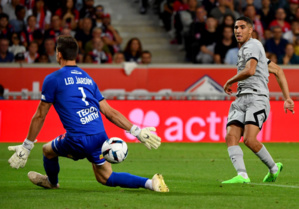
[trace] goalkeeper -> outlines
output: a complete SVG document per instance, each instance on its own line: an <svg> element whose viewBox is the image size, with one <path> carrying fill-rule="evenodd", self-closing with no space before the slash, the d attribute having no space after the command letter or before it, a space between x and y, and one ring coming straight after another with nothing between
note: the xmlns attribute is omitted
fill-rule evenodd
<svg viewBox="0 0 299 209"><path fill-rule="evenodd" d="M46 176L31 170L28 174L29 179L34 184L46 188L54 189L59 187L58 180L59 168L58 156L71 158L75 160L86 158L91 162L95 176L98 182L104 185L114 187L118 186L128 188L144 188L158 192L168 192L169 190L165 183L161 174L155 174L152 179L137 176L126 173L117 173L112 171L111 164L102 157L101 148L104 141L108 139L99 110L111 122L135 136L149 149L153 148L156 149L161 145L161 139L150 131L155 131L155 127L140 128L132 124L119 112L110 106L101 94L96 84L90 76L84 71L76 66L76 59L78 51L78 45L75 39L70 36L60 36L57 41L56 56L57 61L62 68L50 74L45 78L42 89L42 95L40 103L31 121L27 137L22 145L8 147L8 149L15 152L8 161L11 167L16 169L24 167L31 151L34 146L35 140L42 127L47 114L53 104L66 130L66 134L61 135L52 141L43 146L43 159Z"/></svg>

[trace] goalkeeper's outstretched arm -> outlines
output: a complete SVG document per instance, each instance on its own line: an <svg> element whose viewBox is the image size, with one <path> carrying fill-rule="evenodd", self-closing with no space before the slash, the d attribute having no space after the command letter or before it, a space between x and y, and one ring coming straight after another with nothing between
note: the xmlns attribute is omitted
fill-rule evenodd
<svg viewBox="0 0 299 209"><path fill-rule="evenodd" d="M100 106L100 110L102 114L104 114L107 119L119 127L125 130L133 135L138 138L138 140L144 144L148 149L154 148L156 149L160 146L161 142L161 138L151 132L151 131L155 131L157 130L153 127L147 127L142 129L137 126L132 124L124 115L110 106L105 99L99 102Z"/></svg>
<svg viewBox="0 0 299 209"><path fill-rule="evenodd" d="M12 151L16 151L8 161L11 167L14 168L19 169L17 168L22 168L25 166L31 150L34 146L34 141L35 143L36 138L42 127L47 114L52 104L50 103L43 102L41 101L37 109L37 110L32 119L31 122L27 137L24 141L22 145L12 146L8 146L8 150Z"/></svg>

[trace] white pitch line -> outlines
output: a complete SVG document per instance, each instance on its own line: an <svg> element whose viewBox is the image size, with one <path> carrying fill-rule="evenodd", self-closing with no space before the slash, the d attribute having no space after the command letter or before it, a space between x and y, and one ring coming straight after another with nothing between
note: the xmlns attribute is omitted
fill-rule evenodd
<svg viewBox="0 0 299 209"><path fill-rule="evenodd" d="M299 186L285 185L273 184L269 184L255 183L249 183L252 185L266 186L279 187L288 188L292 188L299 189Z"/></svg>

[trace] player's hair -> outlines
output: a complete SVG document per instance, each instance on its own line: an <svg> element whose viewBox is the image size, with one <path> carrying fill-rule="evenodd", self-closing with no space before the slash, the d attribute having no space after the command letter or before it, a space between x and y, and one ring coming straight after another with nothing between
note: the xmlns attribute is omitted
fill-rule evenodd
<svg viewBox="0 0 299 209"><path fill-rule="evenodd" d="M78 45L76 39L71 36L65 36L61 35L63 36L59 36L57 42L57 48L58 52L60 52L64 60L76 60L78 52Z"/></svg>
<svg viewBox="0 0 299 209"><path fill-rule="evenodd" d="M253 26L254 25L252 20L249 18L245 16L244 16L237 18L236 22L237 21L241 21L240 20L244 21L248 24L251 25L252 28Z"/></svg>

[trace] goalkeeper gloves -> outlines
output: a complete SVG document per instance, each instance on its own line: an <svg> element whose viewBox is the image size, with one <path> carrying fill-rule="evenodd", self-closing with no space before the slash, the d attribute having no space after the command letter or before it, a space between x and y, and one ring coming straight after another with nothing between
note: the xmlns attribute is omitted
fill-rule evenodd
<svg viewBox="0 0 299 209"><path fill-rule="evenodd" d="M161 142L161 138L156 135L150 132L152 131L156 131L157 130L153 127L148 127L141 129L137 126L135 125L134 124L130 130L130 133L134 136L149 149L153 148L156 149L160 146Z"/></svg>
<svg viewBox="0 0 299 209"><path fill-rule="evenodd" d="M9 162L11 167L14 168L18 169L19 168L23 168L25 165L29 156L31 150L34 146L34 142L31 141L27 139L25 139L22 145L13 146L9 146L8 149L10 151L16 151L8 161Z"/></svg>

